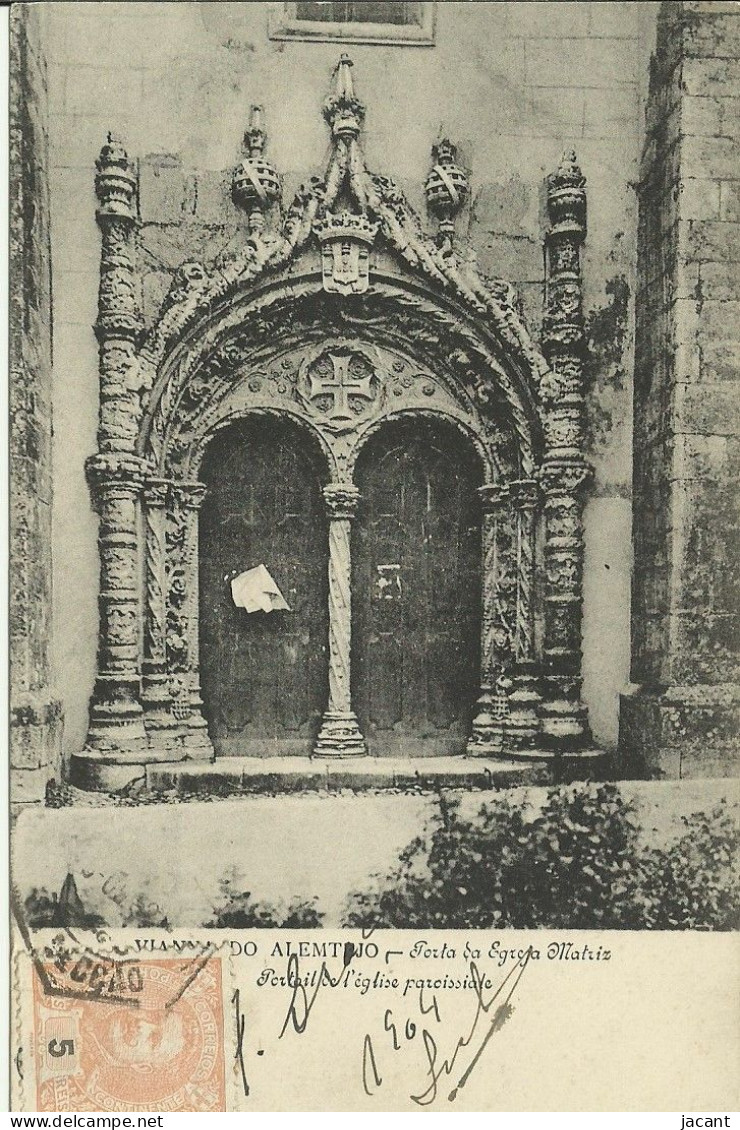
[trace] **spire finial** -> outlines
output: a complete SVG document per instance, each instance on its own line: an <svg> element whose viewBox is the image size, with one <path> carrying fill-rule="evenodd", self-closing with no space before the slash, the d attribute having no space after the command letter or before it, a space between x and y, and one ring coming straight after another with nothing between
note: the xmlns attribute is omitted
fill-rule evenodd
<svg viewBox="0 0 740 1130"><path fill-rule="evenodd" d="M563 177L568 177L573 179L582 177L582 172L578 163L577 156L575 150L571 148L564 152L557 170L557 174Z"/></svg>
<svg viewBox="0 0 740 1130"><path fill-rule="evenodd" d="M586 180L578 163L576 154L573 148L565 151L556 170L547 177L547 204L550 221L550 233L563 226L569 231L577 231L580 239L582 243L586 233Z"/></svg>
<svg viewBox="0 0 740 1130"><path fill-rule="evenodd" d="M136 177L128 156L118 136L114 133L108 132L106 141L96 162L96 171L95 186L99 202L98 217L113 216L123 217L133 220L135 216Z"/></svg>
<svg viewBox="0 0 740 1130"><path fill-rule="evenodd" d="M342 53L335 71L335 91L337 96L351 99L354 98L354 94L352 74L353 62L347 53Z"/></svg>
<svg viewBox="0 0 740 1130"><path fill-rule="evenodd" d="M254 158L259 156L263 153L266 142L266 134L263 124L263 107L259 105L251 105L249 125L244 135L244 150L248 156Z"/></svg>
<svg viewBox="0 0 740 1130"><path fill-rule="evenodd" d="M332 128L334 137L348 139L358 137L365 112L364 104L355 96L352 72L353 62L347 54L343 52L334 71L334 91L327 99L324 105L324 116Z"/></svg>
<svg viewBox="0 0 740 1130"><path fill-rule="evenodd" d="M244 135L244 146L245 158L235 171L232 182L232 197L236 205L247 213L250 232L260 234L265 226L265 213L280 196L280 179L275 167L263 156L267 138L263 123L263 106L251 105L249 123Z"/></svg>

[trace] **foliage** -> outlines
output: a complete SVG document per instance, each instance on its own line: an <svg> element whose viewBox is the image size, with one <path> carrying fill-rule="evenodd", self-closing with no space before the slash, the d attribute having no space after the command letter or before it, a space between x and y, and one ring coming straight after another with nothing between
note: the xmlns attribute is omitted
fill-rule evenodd
<svg viewBox="0 0 740 1130"><path fill-rule="evenodd" d="M626 801L614 784L551 788L541 810L529 809L501 795L482 807L472 820L461 816L458 803L440 798L439 810L425 830L401 854L397 868L374 888L352 894L344 923L349 926L415 928L470 928L733 929L740 926L740 889L732 861L738 857L739 831L723 808L686 820L686 834L666 850L644 847L633 804Z"/></svg>
<svg viewBox="0 0 740 1130"><path fill-rule="evenodd" d="M320 928L324 915L318 908L316 898L305 900L295 898L288 904L253 901L251 892L238 888L242 885L237 875L231 872L220 881L221 903L213 909L213 920L205 924L210 927L239 929L250 928L278 928L297 929Z"/></svg>
<svg viewBox="0 0 740 1130"><path fill-rule="evenodd" d="M145 928L170 929L170 924L168 918L158 903L149 898L145 893L139 893L134 897L129 906L124 909L122 925Z"/></svg>
<svg viewBox="0 0 740 1130"><path fill-rule="evenodd" d="M31 929L40 929L55 926L58 907L56 894L50 894L46 888L38 888L34 887L24 900L25 921Z"/></svg>
<svg viewBox="0 0 740 1130"><path fill-rule="evenodd" d="M653 851L647 856L643 882L643 895L645 902L645 928L666 929L712 928L719 930L737 930L740 926L740 831L723 802L708 814L699 814L683 819L686 832L666 850Z"/></svg>

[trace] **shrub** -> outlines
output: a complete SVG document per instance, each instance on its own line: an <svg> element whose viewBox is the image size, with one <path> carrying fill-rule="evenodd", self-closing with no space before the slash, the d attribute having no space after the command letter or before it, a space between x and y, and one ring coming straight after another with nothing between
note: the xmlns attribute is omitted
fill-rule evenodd
<svg viewBox="0 0 740 1130"><path fill-rule="evenodd" d="M231 872L220 881L221 903L213 909L213 920L205 924L209 927L241 929L248 928L277 928L300 929L321 927L324 915L318 908L316 898L309 900L294 899L288 904L253 901L251 892L239 889L241 883L237 876Z"/></svg>
<svg viewBox="0 0 740 1130"><path fill-rule="evenodd" d="M130 927L165 929L170 929L170 924L167 916L157 902L149 898L147 894L142 892L136 895L128 906L123 910L123 926Z"/></svg>
<svg viewBox="0 0 740 1130"><path fill-rule="evenodd" d="M656 850L647 854L643 871L642 897L644 901L645 927L660 929L697 929L740 930L740 830L723 803L708 814L696 814L682 820L687 831L666 850Z"/></svg>
<svg viewBox="0 0 740 1130"><path fill-rule="evenodd" d="M398 867L372 889L353 893L345 918L346 926L416 928L556 928L578 929L699 928L732 929L740 925L740 893L731 860L737 857L738 833L724 809L687 821L687 834L666 851L643 847L633 804L626 801L614 784L551 788L541 811L530 811L502 795L483 805L475 818L462 818L458 804L440 797L439 809L425 830L401 854Z"/></svg>
<svg viewBox="0 0 740 1130"><path fill-rule="evenodd" d="M51 894L44 888L38 888L34 887L24 900L25 918L27 925L33 929L40 929L56 925L57 913L57 897L55 893Z"/></svg>

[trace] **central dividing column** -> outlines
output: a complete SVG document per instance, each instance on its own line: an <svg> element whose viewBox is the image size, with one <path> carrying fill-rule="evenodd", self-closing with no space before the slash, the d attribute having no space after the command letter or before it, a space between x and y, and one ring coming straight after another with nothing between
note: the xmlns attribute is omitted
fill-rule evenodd
<svg viewBox="0 0 740 1130"><path fill-rule="evenodd" d="M351 523L356 513L359 497L358 489L352 485L328 484L323 491L329 522L329 701L314 750L314 756L331 757L365 756L368 751L351 704L351 560L350 541Z"/></svg>

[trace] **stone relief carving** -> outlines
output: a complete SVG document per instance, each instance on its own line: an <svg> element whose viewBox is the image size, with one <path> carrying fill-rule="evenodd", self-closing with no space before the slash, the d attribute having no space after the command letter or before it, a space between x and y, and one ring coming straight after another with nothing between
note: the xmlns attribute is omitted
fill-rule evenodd
<svg viewBox="0 0 740 1130"><path fill-rule="evenodd" d="M580 251L585 235L585 181L571 153L548 180L547 283L543 355L527 333L513 288L502 280L484 280L453 251L454 218L470 189L450 141L438 142L425 187L429 209L439 220L439 239L433 241L393 181L367 169L359 140L364 108L354 92L350 59L341 58L324 112L333 140L326 174L300 189L279 226L271 227L280 193L280 175L266 158L262 111L254 107L245 137L245 157L233 176L233 201L247 213L249 233L242 248L208 270L193 260L177 270L155 325L143 340L137 301L135 175L121 144L109 138L97 164L98 219L103 233L99 317L101 401L99 452L88 465L101 517L101 648L88 751L149 748L148 756L210 756L198 676L198 509L205 490L196 477L205 446L218 429L244 413L287 413L314 430L326 458L330 481L324 492L329 522L329 701L315 749L324 756L365 754L350 695L351 582L350 527L357 501L352 469L361 445L383 422L400 414L445 416L475 443L487 471L481 494L482 526L481 692L469 745L470 754L515 756L577 748L588 742L588 725L580 697L580 616L583 550L581 515L589 468L583 456L583 328ZM320 278L309 263L302 275L297 260L312 244L321 254ZM536 576L543 576L543 646L537 641ZM380 270L373 257L379 247L393 257L394 271ZM138 555L144 558L144 589L137 591ZM544 524L544 560L538 560L537 530ZM138 509L143 511L143 546L139 546Z"/></svg>

